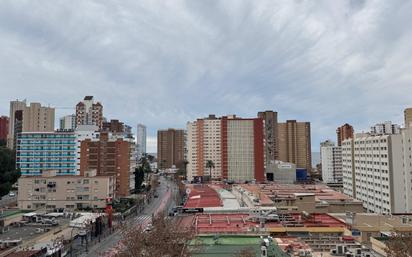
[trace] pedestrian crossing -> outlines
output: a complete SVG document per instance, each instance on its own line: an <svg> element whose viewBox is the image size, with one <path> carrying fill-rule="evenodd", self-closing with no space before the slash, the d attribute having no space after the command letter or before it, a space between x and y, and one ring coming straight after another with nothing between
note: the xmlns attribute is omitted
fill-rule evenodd
<svg viewBox="0 0 412 257"><path fill-rule="evenodd" d="M152 221L152 216L150 215L139 215L139 216L135 218L135 224L138 224L143 226L143 227L151 223Z"/></svg>

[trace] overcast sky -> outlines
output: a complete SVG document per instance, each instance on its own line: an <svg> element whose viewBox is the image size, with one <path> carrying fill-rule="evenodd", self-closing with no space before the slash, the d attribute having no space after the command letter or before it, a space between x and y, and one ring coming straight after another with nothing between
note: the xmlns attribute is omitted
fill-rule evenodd
<svg viewBox="0 0 412 257"><path fill-rule="evenodd" d="M169 127L184 128L187 121L210 114L236 114L242 117L254 117L259 110L278 110L280 120L293 119L312 122L312 150L318 151L320 141L329 138L335 140L335 128L348 121L358 132L377 122L389 120L402 124L403 108L412 105L412 0L346 1L272 1L189 0L185 1L95 0L52 0L46 1L0 0L0 115L9 113L9 101L18 98L58 107L72 107L86 95L93 95L104 105L104 115L108 118L117 118L135 127L137 123L147 124L149 135L148 152L156 151L156 129ZM66 109L56 109L56 118L73 111Z"/></svg>

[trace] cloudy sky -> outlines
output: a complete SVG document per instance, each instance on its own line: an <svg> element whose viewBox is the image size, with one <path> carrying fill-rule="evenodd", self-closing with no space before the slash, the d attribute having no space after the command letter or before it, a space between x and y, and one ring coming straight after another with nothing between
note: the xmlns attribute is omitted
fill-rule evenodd
<svg viewBox="0 0 412 257"><path fill-rule="evenodd" d="M72 107L86 95L93 95L104 104L104 115L108 118L118 118L135 127L137 123L147 124L149 131L149 153L156 150L156 129L169 127L184 128L187 121L210 114L236 114L243 117L254 117L258 111L270 109L278 111L280 120L293 119L312 122L312 150L317 151L321 140L335 137L335 127L346 122L353 124L357 132L366 129L372 124L386 119L402 124L402 109L412 105L412 31L410 24L412 13L412 0L293 1L239 1L189 0L183 1L145 0L64 0L43 1L21 0L0 0L0 114L8 114L9 101L18 98L58 107ZM56 109L56 117L70 113L71 109Z"/></svg>

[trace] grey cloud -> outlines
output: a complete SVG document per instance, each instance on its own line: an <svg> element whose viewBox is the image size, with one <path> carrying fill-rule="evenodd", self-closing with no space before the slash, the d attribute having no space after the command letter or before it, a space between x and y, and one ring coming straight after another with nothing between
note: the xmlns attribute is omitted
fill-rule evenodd
<svg viewBox="0 0 412 257"><path fill-rule="evenodd" d="M0 6L0 114L7 114L9 101L16 98L26 98L57 106L74 106L85 94L91 94L103 102L106 117L121 119L134 126L138 121L147 124L153 137L157 128L184 127L187 121L212 113L222 114L235 113L241 116L253 116L261 109L276 109L282 118L312 121L313 150L317 150L319 141L325 138L334 138L335 127L348 121L359 129L368 128L371 123L385 120L402 121L402 109L411 104L411 82L412 32L408 27L412 11L412 3L406 0L324 1L153 1L115 0L101 1L44 1L40 4L29 0L2 0ZM69 110L59 110L57 114L64 114Z"/></svg>

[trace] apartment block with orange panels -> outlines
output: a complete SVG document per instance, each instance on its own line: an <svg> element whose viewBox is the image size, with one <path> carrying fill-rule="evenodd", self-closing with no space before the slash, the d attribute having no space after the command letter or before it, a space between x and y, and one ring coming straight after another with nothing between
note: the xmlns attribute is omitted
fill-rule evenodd
<svg viewBox="0 0 412 257"><path fill-rule="evenodd" d="M217 117L213 114L208 117L203 119L198 119L193 122L189 122L187 126L188 134L187 144L188 156L188 179L191 180L198 176L209 176L213 179L218 180L226 179L240 182L249 180L264 181L264 149L263 126L263 119L259 118L245 119L234 116L229 116ZM210 168L206 167L207 162L212 160L214 167Z"/></svg>

